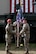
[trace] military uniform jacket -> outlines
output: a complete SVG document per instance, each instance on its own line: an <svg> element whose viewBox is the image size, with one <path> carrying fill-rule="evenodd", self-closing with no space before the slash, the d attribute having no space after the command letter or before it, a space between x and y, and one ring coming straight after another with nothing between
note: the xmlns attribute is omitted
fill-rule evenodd
<svg viewBox="0 0 36 54"><path fill-rule="evenodd" d="M21 29L20 34L24 34L24 36L26 36L29 40L30 36L30 28L28 23L24 24L23 23L22 31Z"/></svg>
<svg viewBox="0 0 36 54"><path fill-rule="evenodd" d="M16 30L13 31L13 24L7 24L5 28L6 33L5 36L5 40L9 39L7 40L10 42L11 41L12 33L16 33Z"/></svg>

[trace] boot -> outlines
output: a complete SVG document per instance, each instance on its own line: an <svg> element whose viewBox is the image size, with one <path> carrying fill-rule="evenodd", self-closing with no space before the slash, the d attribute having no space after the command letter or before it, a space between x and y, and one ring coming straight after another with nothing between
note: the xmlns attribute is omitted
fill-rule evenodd
<svg viewBox="0 0 36 54"><path fill-rule="evenodd" d="M10 51L9 54L12 54Z"/></svg>
<svg viewBox="0 0 36 54"><path fill-rule="evenodd" d="M9 54L9 51L7 49L6 54Z"/></svg>
<svg viewBox="0 0 36 54"><path fill-rule="evenodd" d="M24 54L29 54L28 49L27 52Z"/></svg>

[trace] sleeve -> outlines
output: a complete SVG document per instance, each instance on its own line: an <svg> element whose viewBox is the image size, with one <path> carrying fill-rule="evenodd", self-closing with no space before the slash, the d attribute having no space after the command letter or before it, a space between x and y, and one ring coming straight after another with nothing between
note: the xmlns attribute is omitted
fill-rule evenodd
<svg viewBox="0 0 36 54"><path fill-rule="evenodd" d="M16 22L17 21L13 22L13 25L16 26Z"/></svg>
<svg viewBox="0 0 36 54"><path fill-rule="evenodd" d="M21 31L20 32L21 35L26 29L25 26L26 28L26 24L24 24Z"/></svg>
<svg viewBox="0 0 36 54"><path fill-rule="evenodd" d="M8 23L5 28L5 29L9 34L10 30L10 27Z"/></svg>
<svg viewBox="0 0 36 54"><path fill-rule="evenodd" d="M5 30L5 31L8 30L8 25L6 25Z"/></svg>
<svg viewBox="0 0 36 54"><path fill-rule="evenodd" d="M12 24L11 27L10 32L14 34L15 32L16 34L16 26ZM14 30L13 28L14 26Z"/></svg>

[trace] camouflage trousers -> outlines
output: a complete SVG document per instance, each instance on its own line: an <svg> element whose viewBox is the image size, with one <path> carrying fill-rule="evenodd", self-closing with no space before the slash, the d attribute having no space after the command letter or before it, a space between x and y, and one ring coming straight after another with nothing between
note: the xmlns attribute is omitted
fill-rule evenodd
<svg viewBox="0 0 36 54"><path fill-rule="evenodd" d="M7 50L5 51L10 50L11 46L11 42L6 41L6 45L5 50Z"/></svg>
<svg viewBox="0 0 36 54"><path fill-rule="evenodd" d="M25 37L24 38L24 45L26 52L28 50L29 52L29 38Z"/></svg>
<svg viewBox="0 0 36 54"><path fill-rule="evenodd" d="M6 50L10 50L11 44L11 38L5 38L6 44L5 50L8 51Z"/></svg>

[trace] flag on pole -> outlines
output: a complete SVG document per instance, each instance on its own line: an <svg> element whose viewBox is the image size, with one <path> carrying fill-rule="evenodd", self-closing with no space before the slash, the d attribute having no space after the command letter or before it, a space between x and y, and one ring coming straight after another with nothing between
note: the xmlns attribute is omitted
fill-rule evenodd
<svg viewBox="0 0 36 54"><path fill-rule="evenodd" d="M21 18L21 16L20 9L19 9L17 14L16 17L16 21L18 21L19 22Z"/></svg>
<svg viewBox="0 0 36 54"><path fill-rule="evenodd" d="M11 13L16 13L16 8L15 8L17 4L19 4L20 1L20 5L23 13L34 13L34 5L33 4L34 0L10 0L10 9Z"/></svg>

